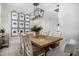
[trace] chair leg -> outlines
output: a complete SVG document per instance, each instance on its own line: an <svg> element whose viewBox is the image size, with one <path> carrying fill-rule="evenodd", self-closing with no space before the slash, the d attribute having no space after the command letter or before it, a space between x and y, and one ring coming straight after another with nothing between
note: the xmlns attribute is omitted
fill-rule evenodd
<svg viewBox="0 0 79 59"><path fill-rule="evenodd" d="M47 56L47 52L45 52L45 56Z"/></svg>
<svg viewBox="0 0 79 59"><path fill-rule="evenodd" d="M70 53L70 56L73 56L73 53Z"/></svg>

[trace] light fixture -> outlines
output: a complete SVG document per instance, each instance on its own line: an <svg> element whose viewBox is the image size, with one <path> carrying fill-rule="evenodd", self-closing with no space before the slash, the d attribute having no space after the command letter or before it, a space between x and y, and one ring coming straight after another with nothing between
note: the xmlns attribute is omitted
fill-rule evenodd
<svg viewBox="0 0 79 59"><path fill-rule="evenodd" d="M39 3L33 3L34 7L34 16L36 16L35 10L36 12L37 9L37 5L38 7Z"/></svg>
<svg viewBox="0 0 79 59"><path fill-rule="evenodd" d="M40 8L37 7L41 4L39 3L33 3L34 7L34 12L32 14L32 20L34 20L38 18L43 16L44 14L44 10Z"/></svg>
<svg viewBox="0 0 79 59"><path fill-rule="evenodd" d="M58 4L56 9L53 11L58 12L59 12L59 4Z"/></svg>

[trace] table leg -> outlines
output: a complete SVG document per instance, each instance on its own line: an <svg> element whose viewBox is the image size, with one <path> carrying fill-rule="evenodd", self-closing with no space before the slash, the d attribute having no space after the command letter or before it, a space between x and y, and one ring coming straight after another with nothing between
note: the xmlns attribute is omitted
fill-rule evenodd
<svg viewBox="0 0 79 59"><path fill-rule="evenodd" d="M46 56L48 51L49 51L49 47L46 47L44 48L45 52L45 56Z"/></svg>

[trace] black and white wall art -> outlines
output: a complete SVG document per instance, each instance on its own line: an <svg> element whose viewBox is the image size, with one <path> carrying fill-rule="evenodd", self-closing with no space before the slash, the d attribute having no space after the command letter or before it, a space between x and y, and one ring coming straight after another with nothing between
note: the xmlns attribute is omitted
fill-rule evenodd
<svg viewBox="0 0 79 59"><path fill-rule="evenodd" d="M18 29L12 29L12 36L17 36Z"/></svg>
<svg viewBox="0 0 79 59"><path fill-rule="evenodd" d="M25 16L25 21L29 21L29 15L27 13Z"/></svg>
<svg viewBox="0 0 79 59"><path fill-rule="evenodd" d="M24 28L24 22L20 21L19 24L19 28Z"/></svg>
<svg viewBox="0 0 79 59"><path fill-rule="evenodd" d="M15 11L12 11L11 14L11 36L17 36L17 32L23 32L23 33L31 31L30 30L30 19L28 14L25 14L22 12L19 13Z"/></svg>
<svg viewBox="0 0 79 59"><path fill-rule="evenodd" d="M27 13L25 16L25 32L29 32L30 31L29 27L30 29L30 17Z"/></svg>
<svg viewBox="0 0 79 59"><path fill-rule="evenodd" d="M20 32L24 33L24 29L19 29L19 33Z"/></svg>
<svg viewBox="0 0 79 59"><path fill-rule="evenodd" d="M24 22L24 15L21 11L21 13L19 13L19 20L23 20Z"/></svg>
<svg viewBox="0 0 79 59"><path fill-rule="evenodd" d="M13 28L17 28L18 26L18 22L16 21L12 21L12 26Z"/></svg>
<svg viewBox="0 0 79 59"><path fill-rule="evenodd" d="M25 28L29 28L29 22L25 22Z"/></svg>
<svg viewBox="0 0 79 59"><path fill-rule="evenodd" d="M12 11L12 16L11 14L12 18L12 19L17 20L18 18L18 13L16 11Z"/></svg>
<svg viewBox="0 0 79 59"><path fill-rule="evenodd" d="M28 27L26 30L25 28L25 32L29 32L29 31Z"/></svg>

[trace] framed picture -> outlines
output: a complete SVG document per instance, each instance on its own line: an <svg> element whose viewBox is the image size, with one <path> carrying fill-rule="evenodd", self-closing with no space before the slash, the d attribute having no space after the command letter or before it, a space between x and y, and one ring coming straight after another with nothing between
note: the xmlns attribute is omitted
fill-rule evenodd
<svg viewBox="0 0 79 59"><path fill-rule="evenodd" d="M25 21L29 21L30 18L28 14L26 14L25 17Z"/></svg>
<svg viewBox="0 0 79 59"><path fill-rule="evenodd" d="M18 22L16 21L12 21L12 27L17 28L18 28Z"/></svg>
<svg viewBox="0 0 79 59"><path fill-rule="evenodd" d="M29 32L29 28L24 30L26 31L24 32Z"/></svg>
<svg viewBox="0 0 79 59"><path fill-rule="evenodd" d="M12 16L10 17L14 20L17 20L18 18L18 13L16 11L12 11L11 14Z"/></svg>
<svg viewBox="0 0 79 59"><path fill-rule="evenodd" d="M19 29L19 33L20 32L24 33L24 29Z"/></svg>
<svg viewBox="0 0 79 59"><path fill-rule="evenodd" d="M17 36L18 29L12 29L12 36Z"/></svg>
<svg viewBox="0 0 79 59"><path fill-rule="evenodd" d="M21 13L19 13L19 20L24 20L24 15L21 11Z"/></svg>
<svg viewBox="0 0 79 59"><path fill-rule="evenodd" d="M25 28L29 28L29 22L25 22Z"/></svg>
<svg viewBox="0 0 79 59"><path fill-rule="evenodd" d="M20 21L19 24L19 26L20 28L24 28L24 22Z"/></svg>

